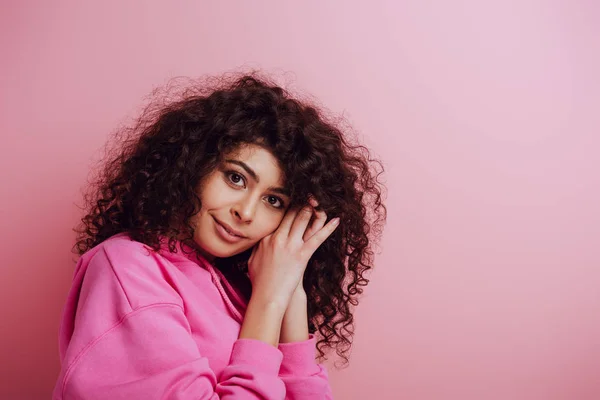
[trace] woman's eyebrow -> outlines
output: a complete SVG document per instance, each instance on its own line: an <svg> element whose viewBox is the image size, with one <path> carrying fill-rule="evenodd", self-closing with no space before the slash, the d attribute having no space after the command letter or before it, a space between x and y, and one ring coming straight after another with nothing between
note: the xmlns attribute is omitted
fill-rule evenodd
<svg viewBox="0 0 600 400"><path fill-rule="evenodd" d="M241 161L236 160L226 159L225 162L232 163L240 166L258 183L261 181L253 169L245 163Z"/></svg>
<svg viewBox="0 0 600 400"><path fill-rule="evenodd" d="M235 164L241 167L258 183L260 182L260 179L254 170L244 162L238 160L226 159L225 162ZM269 188L271 191L276 192L289 197L289 192L286 188L278 187L273 187Z"/></svg>

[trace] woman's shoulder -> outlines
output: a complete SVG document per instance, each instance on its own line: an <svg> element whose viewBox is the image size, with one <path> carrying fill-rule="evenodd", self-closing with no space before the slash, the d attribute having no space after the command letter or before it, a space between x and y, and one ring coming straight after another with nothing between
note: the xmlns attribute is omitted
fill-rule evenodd
<svg viewBox="0 0 600 400"><path fill-rule="evenodd" d="M80 272L90 279L98 281L114 281L129 301L132 309L159 303L170 303L182 305L181 298L177 292L170 277L175 272L169 262L162 257L149 246L141 242L131 239L128 234L122 233L110 237L83 255L79 266Z"/></svg>
<svg viewBox="0 0 600 400"><path fill-rule="evenodd" d="M150 251L151 247L141 242L132 239L130 235L126 232L122 232L114 235L105 240L92 249L102 249L105 251L109 249L112 251L120 252L121 251L127 254L136 253L146 253L145 249Z"/></svg>

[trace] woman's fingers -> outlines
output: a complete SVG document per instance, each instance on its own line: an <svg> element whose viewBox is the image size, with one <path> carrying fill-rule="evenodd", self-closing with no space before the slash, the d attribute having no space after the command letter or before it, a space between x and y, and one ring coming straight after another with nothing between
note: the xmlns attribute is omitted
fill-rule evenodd
<svg viewBox="0 0 600 400"><path fill-rule="evenodd" d="M323 211L317 211L315 210L312 221L309 227L304 234L303 239L306 242L317 232L324 226L327 219L327 214Z"/></svg>
<svg viewBox="0 0 600 400"><path fill-rule="evenodd" d="M283 235L282 237L288 237L289 235L292 224L295 219L297 214L299 210L298 208L290 208L292 209L288 209L285 215L276 231Z"/></svg>
<svg viewBox="0 0 600 400"><path fill-rule="evenodd" d="M331 234L335 229L339 222L339 218L334 218L326 225L327 215L324 211L316 211L315 208L319 205L312 195L309 199L309 204L301 208L296 208L288 210L278 228L281 234L291 240L301 240L307 245L302 247L310 250L312 254Z"/></svg>
<svg viewBox="0 0 600 400"><path fill-rule="evenodd" d="M298 212L289 232L289 239L297 239L301 241L313 214L313 208L310 206L305 206Z"/></svg>
<svg viewBox="0 0 600 400"><path fill-rule="evenodd" d="M306 242L305 241L304 249L312 255L317 249L335 230L339 224L340 219L336 217L329 221L321 230L316 233Z"/></svg>

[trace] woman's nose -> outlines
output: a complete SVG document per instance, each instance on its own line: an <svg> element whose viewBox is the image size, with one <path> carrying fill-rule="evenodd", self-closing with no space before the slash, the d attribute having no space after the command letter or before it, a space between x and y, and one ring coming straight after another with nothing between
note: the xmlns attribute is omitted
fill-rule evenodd
<svg viewBox="0 0 600 400"><path fill-rule="evenodd" d="M232 211L235 217L241 221L241 222L248 223L252 221L255 215L258 199L246 198L235 204L232 208Z"/></svg>

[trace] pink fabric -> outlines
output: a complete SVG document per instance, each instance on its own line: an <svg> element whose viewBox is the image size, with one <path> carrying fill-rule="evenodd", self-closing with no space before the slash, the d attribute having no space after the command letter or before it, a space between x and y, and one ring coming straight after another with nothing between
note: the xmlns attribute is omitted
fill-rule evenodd
<svg viewBox="0 0 600 400"><path fill-rule="evenodd" d="M59 338L59 347L62 368L53 393L54 400L81 399L313 399L332 399L326 368L315 362L315 337L303 342L281 344L277 348L258 340L238 339L246 304L220 272L206 261L183 253L179 244L177 253L171 253L165 247L158 253L143 244L132 240L126 235L120 233L85 253L78 262L73 283L64 309Z"/></svg>

